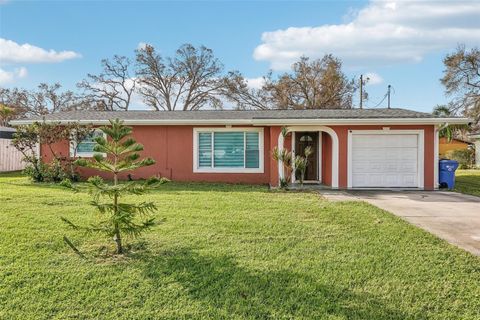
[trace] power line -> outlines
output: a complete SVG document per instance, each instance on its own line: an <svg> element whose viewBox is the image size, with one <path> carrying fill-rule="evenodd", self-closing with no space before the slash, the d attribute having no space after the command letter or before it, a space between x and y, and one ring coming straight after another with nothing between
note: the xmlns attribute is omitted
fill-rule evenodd
<svg viewBox="0 0 480 320"><path fill-rule="evenodd" d="M388 95L388 93L386 93L383 97L381 101L373 107L371 108L376 108L383 102L384 102Z"/></svg>
<svg viewBox="0 0 480 320"><path fill-rule="evenodd" d="M388 96L388 107L390 110L390 106L391 92L392 94L391 90L393 90L393 95L395 92L393 86L389 85L388 84L387 91L380 102L379 102L373 107L370 108L376 108L385 101L385 100Z"/></svg>

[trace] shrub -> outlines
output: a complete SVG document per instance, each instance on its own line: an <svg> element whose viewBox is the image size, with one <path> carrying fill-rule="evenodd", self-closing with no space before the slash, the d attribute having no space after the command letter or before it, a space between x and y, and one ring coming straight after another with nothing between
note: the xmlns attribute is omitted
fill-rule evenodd
<svg viewBox="0 0 480 320"><path fill-rule="evenodd" d="M78 175L76 171L76 165L73 159L66 158L55 152L53 145L61 141L71 139L77 141L85 139L93 130L92 125L81 125L77 123L62 125L36 122L30 125L19 126L12 141L13 146L23 154L23 160L28 164L24 172L35 182L53 182L57 183L67 178L73 181L78 181ZM37 154L38 144L46 147L50 152L54 160L48 164L43 163L40 154ZM73 158L76 158L76 148L74 148L74 153Z"/></svg>
<svg viewBox="0 0 480 320"><path fill-rule="evenodd" d="M448 152L447 152L446 156L450 159L459 162L459 167L460 169L464 169L473 168L475 165L475 152L473 148L467 148L469 149L459 150L452 150Z"/></svg>
<svg viewBox="0 0 480 320"><path fill-rule="evenodd" d="M47 173L48 169L46 165L42 162L39 160L32 160L32 161L28 163L23 171L23 173L27 175L29 177L35 182L45 182L47 178Z"/></svg>
<svg viewBox="0 0 480 320"><path fill-rule="evenodd" d="M54 159L53 161L46 166L47 167L46 174L46 181L55 183L59 183L65 179L70 178L62 164L60 160L58 159Z"/></svg>

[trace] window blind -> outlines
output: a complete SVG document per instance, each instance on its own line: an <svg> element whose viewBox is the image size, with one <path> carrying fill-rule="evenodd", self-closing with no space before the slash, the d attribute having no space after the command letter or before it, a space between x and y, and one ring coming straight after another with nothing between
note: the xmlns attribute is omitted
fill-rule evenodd
<svg viewBox="0 0 480 320"><path fill-rule="evenodd" d="M214 132L214 167L244 167L244 132Z"/></svg>
<svg viewBox="0 0 480 320"><path fill-rule="evenodd" d="M199 133L198 139L199 143L198 142L199 163L199 167L211 167L212 165L212 133L208 132L208 133L201 132L203 133Z"/></svg>
<svg viewBox="0 0 480 320"><path fill-rule="evenodd" d="M258 132L247 132L245 133L246 141L246 148L245 167L248 168L258 168L259 166L259 136Z"/></svg>
<svg viewBox="0 0 480 320"><path fill-rule="evenodd" d="M198 132L198 168L251 168L255 169L260 167L260 153L259 132L244 131L220 132L214 131L210 132Z"/></svg>

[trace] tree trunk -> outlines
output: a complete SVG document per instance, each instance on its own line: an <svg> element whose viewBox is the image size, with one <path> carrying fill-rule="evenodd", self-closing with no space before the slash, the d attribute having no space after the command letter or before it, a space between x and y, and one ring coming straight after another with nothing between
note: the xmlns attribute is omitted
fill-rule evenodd
<svg viewBox="0 0 480 320"><path fill-rule="evenodd" d="M118 230L118 226L116 226L115 231L114 242L115 240L116 246L116 252L117 254L121 254L123 253L123 249L122 242L119 229Z"/></svg>
<svg viewBox="0 0 480 320"><path fill-rule="evenodd" d="M117 254L121 254L123 253L123 249L121 237L119 227L117 223L115 224L114 233L114 240L116 244L116 252ZM113 213L115 217L118 213L118 196L116 193L114 196L114 211ZM114 185L117 185L118 181L117 175L118 174L114 173ZM116 158L115 160L115 165L116 163Z"/></svg>

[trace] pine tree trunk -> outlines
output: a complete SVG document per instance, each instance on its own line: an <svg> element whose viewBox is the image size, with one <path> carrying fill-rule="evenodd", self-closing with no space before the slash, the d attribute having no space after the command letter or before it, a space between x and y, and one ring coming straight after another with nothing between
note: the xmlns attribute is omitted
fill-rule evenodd
<svg viewBox="0 0 480 320"><path fill-rule="evenodd" d="M117 254L121 254L123 253L123 249L122 242L119 229L118 230L118 226L115 226L115 233L114 240L116 244L116 252Z"/></svg>
<svg viewBox="0 0 480 320"><path fill-rule="evenodd" d="M114 231L114 240L116 244L116 253L118 254L122 254L123 250L122 241L118 224L115 224ZM118 196L116 193L114 196L114 210L113 214L116 216L118 213ZM117 175L118 174L114 173L114 185L117 185L118 181ZM115 162L116 164L116 160L115 158Z"/></svg>

